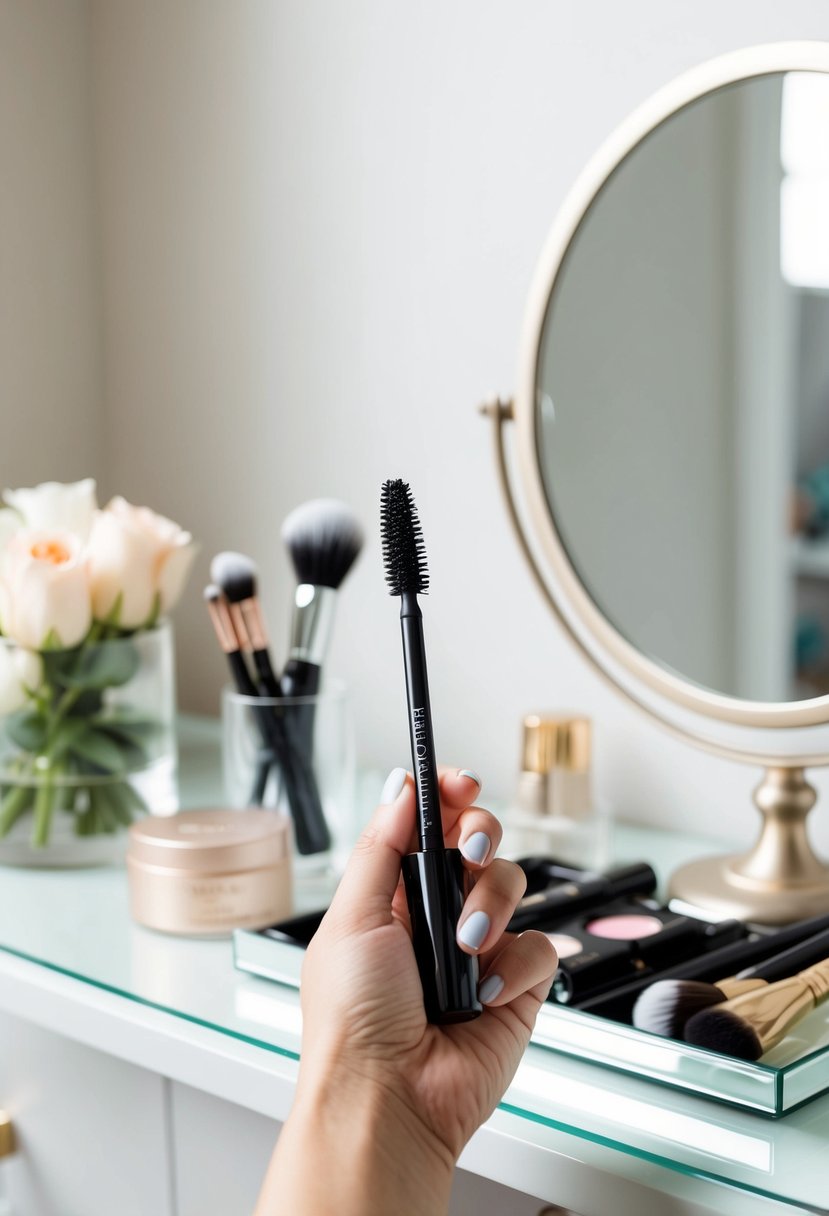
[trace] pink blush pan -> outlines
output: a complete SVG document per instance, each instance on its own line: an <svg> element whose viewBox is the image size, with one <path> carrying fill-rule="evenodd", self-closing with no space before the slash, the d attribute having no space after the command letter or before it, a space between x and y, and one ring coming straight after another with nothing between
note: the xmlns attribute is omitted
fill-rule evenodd
<svg viewBox="0 0 829 1216"><path fill-rule="evenodd" d="M630 941L655 935L662 930L663 924L659 919L653 916L633 914L624 914L596 918L585 925L585 930L593 936L613 940Z"/></svg>

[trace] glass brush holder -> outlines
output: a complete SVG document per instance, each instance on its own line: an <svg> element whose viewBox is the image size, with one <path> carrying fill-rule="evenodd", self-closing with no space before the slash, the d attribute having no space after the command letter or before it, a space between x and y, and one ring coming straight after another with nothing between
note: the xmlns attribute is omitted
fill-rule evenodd
<svg viewBox="0 0 829 1216"><path fill-rule="evenodd" d="M292 821L295 859L301 871L340 865L355 839L354 804L355 753L351 708L344 684L331 682L320 694L304 697L251 697L226 688L222 702L222 753L225 796L229 806L236 808L258 806L283 811Z"/></svg>

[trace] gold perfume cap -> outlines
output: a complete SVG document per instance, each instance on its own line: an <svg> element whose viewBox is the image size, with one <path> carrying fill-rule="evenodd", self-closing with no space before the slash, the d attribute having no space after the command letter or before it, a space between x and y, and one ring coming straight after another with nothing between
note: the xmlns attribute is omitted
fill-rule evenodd
<svg viewBox="0 0 829 1216"><path fill-rule="evenodd" d="M535 713L525 716L523 723L522 767L524 771L548 773L555 769L583 772L589 771L591 754L591 720L585 717L569 715L565 716Z"/></svg>

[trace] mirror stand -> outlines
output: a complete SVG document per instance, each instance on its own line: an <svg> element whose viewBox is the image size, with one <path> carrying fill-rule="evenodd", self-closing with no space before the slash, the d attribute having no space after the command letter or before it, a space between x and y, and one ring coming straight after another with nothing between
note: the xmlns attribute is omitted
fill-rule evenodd
<svg viewBox="0 0 829 1216"><path fill-rule="evenodd" d="M669 894L691 904L731 917L762 923L781 924L818 915L829 910L829 867L818 859L811 848L806 829L806 818L818 798L815 789L806 779L804 768L774 765L767 768L763 780L754 792L754 800L763 818L760 836L752 849L744 854L700 859L681 867L672 876Z"/></svg>
<svg viewBox="0 0 829 1216"><path fill-rule="evenodd" d="M707 911L756 923L777 925L829 912L829 867L814 854L806 833L806 819L818 796L806 779L805 769L829 765L829 756L819 754L796 756L768 755L735 748L677 726L610 674L576 631L547 583L525 533L511 481L505 446L504 427L515 419L513 400L494 397L481 405L478 411L490 420L499 482L513 530L537 585L559 625L604 683L626 698L651 720L674 737L717 756L762 767L765 774L753 797L764 820L758 840L749 853L701 858L677 869L670 879L669 895Z"/></svg>

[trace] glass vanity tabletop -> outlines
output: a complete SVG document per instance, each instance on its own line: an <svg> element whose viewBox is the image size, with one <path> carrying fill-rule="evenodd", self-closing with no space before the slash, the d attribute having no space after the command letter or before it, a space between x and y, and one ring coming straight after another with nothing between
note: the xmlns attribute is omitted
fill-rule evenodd
<svg viewBox="0 0 829 1216"><path fill-rule="evenodd" d="M235 971L230 940L204 941L163 936L134 925L129 918L125 871L118 867L73 871L0 868L0 950L283 1056L299 1058L300 1026L298 995L293 989ZM578 1145L601 1146L689 1177L725 1184L748 1196L768 1197L804 1210L829 1214L829 1190L819 1168L829 1142L829 1095L774 1121L531 1046L501 1106L533 1125L542 1125L573 1138L567 1154L579 1157ZM187 806L216 805L220 790L217 724L191 719L181 725L182 803ZM662 874L690 854L710 847L710 843L626 826L617 830L616 852L621 860L646 856ZM300 883L303 907L319 907L326 901L326 880Z"/></svg>

